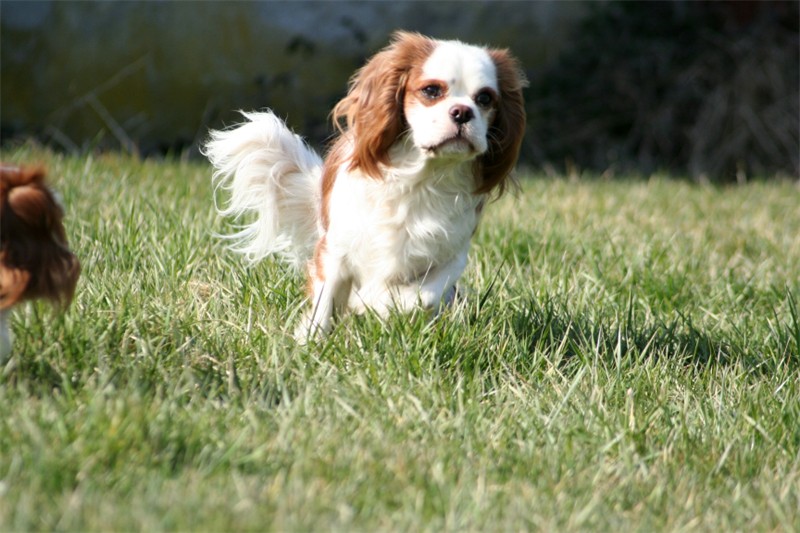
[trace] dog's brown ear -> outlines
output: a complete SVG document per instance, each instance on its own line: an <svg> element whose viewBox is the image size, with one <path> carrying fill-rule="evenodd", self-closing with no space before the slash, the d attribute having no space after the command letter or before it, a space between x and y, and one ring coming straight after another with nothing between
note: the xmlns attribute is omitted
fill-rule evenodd
<svg viewBox="0 0 800 533"><path fill-rule="evenodd" d="M0 262L2 266L0 273L0 305L6 308L21 300L36 298L44 298L56 304L67 305L72 299L80 272L80 263L68 247L66 235L62 222L63 211L52 192L44 183L44 173L41 169L0 167Z"/></svg>
<svg viewBox="0 0 800 533"><path fill-rule="evenodd" d="M0 310L4 310L11 307L22 299L30 279L30 273L21 269L7 268L4 264L0 264Z"/></svg>
<svg viewBox="0 0 800 533"><path fill-rule="evenodd" d="M525 131L526 117L522 90L529 85L517 59L508 50L490 50L489 53L496 67L499 87L498 108L488 133L489 148L479 161L481 180L478 192L489 193L496 189L502 194L508 178L517 160Z"/></svg>
<svg viewBox="0 0 800 533"><path fill-rule="evenodd" d="M403 132L406 126L403 110L406 84L410 70L432 51L434 45L433 41L417 33L396 32L390 44L370 59L352 78L347 96L336 105L332 114L333 121L344 135L349 130L354 147L350 170L360 169L369 176L379 178L381 174L380 165L389 165L389 149Z"/></svg>

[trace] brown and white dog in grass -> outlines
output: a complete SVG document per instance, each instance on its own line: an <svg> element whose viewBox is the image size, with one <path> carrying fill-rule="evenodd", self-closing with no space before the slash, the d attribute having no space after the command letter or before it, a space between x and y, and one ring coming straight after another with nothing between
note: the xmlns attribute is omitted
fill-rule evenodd
<svg viewBox="0 0 800 533"><path fill-rule="evenodd" d="M10 314L13 306L23 301L33 299L46 299L61 307L67 306L72 299L80 272L80 263L74 254L70 251L62 221L64 213L52 190L46 186L44 170L40 167L22 167L0 164L0 361L6 360L11 351Z"/></svg>
<svg viewBox="0 0 800 533"><path fill-rule="evenodd" d="M376 54L353 76L347 96L334 107L332 115L340 133L324 160L272 112L244 113L245 122L229 130L213 131L203 150L214 166L214 183L231 194L221 213L236 218L253 213L256 217L233 236L237 249L254 261L274 254L308 270L309 311L295 334L300 341L328 332L334 313L373 311L385 316L392 308L406 312L419 307L435 312L453 301L457 283L466 265L470 241L487 202L504 190L517 159L526 125L522 89L528 84L519 64L509 51L429 38L415 33L397 32L388 46Z"/></svg>

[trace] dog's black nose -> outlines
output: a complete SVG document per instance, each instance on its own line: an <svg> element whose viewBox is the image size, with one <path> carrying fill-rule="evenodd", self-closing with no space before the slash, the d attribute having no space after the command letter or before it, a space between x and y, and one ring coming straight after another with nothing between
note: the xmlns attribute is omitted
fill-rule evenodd
<svg viewBox="0 0 800 533"><path fill-rule="evenodd" d="M460 125L469 122L474 116L472 109L468 106L461 104L456 104L450 108L449 113L452 119L455 123Z"/></svg>

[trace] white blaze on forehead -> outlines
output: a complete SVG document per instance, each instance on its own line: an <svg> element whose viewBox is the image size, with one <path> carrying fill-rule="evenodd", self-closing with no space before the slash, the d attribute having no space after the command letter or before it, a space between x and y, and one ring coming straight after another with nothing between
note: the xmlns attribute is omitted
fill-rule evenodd
<svg viewBox="0 0 800 533"><path fill-rule="evenodd" d="M455 41L436 41L436 47L423 66L423 78L441 80L448 84L451 96L460 95L470 95L482 88L488 87L498 91L495 64L485 49Z"/></svg>

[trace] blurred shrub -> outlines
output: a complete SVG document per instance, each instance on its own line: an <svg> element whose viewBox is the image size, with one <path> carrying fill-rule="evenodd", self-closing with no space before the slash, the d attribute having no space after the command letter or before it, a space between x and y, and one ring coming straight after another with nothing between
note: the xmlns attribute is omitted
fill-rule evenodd
<svg viewBox="0 0 800 533"><path fill-rule="evenodd" d="M665 170L688 174L698 180L741 181L750 176L798 175L800 171L799 76L798 2L625 2L597 4L573 36L571 46L553 65L533 75L529 99L530 130L525 155L539 165L554 165L561 170L575 166L596 171Z"/></svg>

